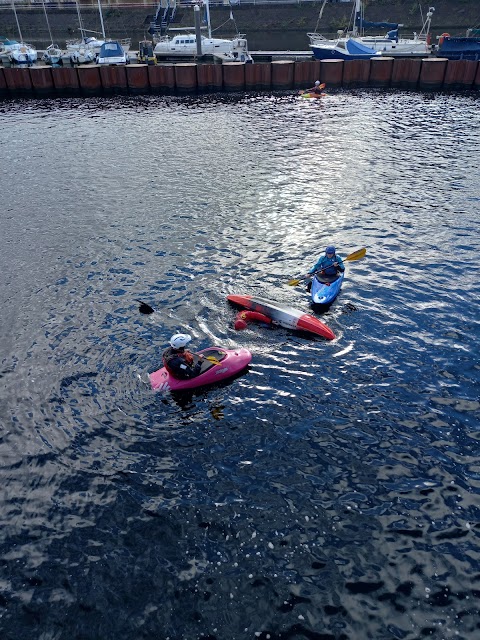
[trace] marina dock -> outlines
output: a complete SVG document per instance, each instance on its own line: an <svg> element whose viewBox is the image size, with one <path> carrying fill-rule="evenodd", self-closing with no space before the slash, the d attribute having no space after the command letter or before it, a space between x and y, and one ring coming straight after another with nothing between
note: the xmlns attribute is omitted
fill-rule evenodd
<svg viewBox="0 0 480 640"><path fill-rule="evenodd" d="M92 64L87 65L55 67L36 65L29 67L0 67L0 97L26 96L31 97L77 95L146 94L151 93L188 94L215 92L285 91L306 88L318 79L329 88L398 88L424 91L480 89L480 62L471 60L448 60L444 58L403 59L384 57L371 59L346 61L338 60L309 60L305 61L277 60L271 62L248 64L237 62L230 62L222 64L168 63L149 65L136 63L119 66L98 65Z"/></svg>

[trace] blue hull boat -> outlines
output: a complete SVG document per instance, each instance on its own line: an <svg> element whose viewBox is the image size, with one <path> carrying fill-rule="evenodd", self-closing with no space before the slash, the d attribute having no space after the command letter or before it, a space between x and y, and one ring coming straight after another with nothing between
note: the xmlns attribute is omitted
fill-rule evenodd
<svg viewBox="0 0 480 640"><path fill-rule="evenodd" d="M318 304L327 305L334 301L340 291L344 277L344 271L334 281L329 281L330 278L319 275L315 276L312 282L311 295L313 303Z"/></svg>
<svg viewBox="0 0 480 640"><path fill-rule="evenodd" d="M375 50L351 38L344 40L340 40L334 45L310 44L314 57L320 60L332 59L351 60L370 59L373 57L381 57L381 52Z"/></svg>
<svg viewBox="0 0 480 640"><path fill-rule="evenodd" d="M480 37L453 37L443 34L439 40L439 46L436 53L437 57L444 57L451 60L463 60L461 59L477 61L480 60Z"/></svg>

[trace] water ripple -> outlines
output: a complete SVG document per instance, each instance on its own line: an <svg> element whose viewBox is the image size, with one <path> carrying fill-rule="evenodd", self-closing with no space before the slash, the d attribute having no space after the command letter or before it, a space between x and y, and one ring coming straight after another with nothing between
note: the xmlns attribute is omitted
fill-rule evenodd
<svg viewBox="0 0 480 640"><path fill-rule="evenodd" d="M291 94L22 101L1 103L2 266L0 449L2 461L0 623L5 638L40 637L213 639L358 638L475 637L477 622L479 509L478 282L479 123L478 96L370 91L332 92L312 105ZM236 379L183 394L153 394L146 374L158 368L170 334L180 330L192 333L195 349L214 344L249 347L254 357L248 370ZM329 341L271 326L251 325L243 332L233 330L236 311L225 302L230 293L246 293L272 299L320 316L337 334ZM292 276L306 271L331 241L345 255L365 245L367 257L349 264L341 295L327 311L311 308L305 288L286 285ZM149 316L139 314L137 298L149 302L157 310Z"/></svg>

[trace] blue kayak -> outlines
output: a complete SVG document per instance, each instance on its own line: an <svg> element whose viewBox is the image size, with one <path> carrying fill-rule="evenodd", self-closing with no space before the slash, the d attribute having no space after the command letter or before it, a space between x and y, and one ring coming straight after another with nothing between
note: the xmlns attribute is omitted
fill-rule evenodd
<svg viewBox="0 0 480 640"><path fill-rule="evenodd" d="M345 272L343 272L335 279L318 274L312 279L311 295L313 303L318 304L330 304L336 298L340 291L344 278Z"/></svg>

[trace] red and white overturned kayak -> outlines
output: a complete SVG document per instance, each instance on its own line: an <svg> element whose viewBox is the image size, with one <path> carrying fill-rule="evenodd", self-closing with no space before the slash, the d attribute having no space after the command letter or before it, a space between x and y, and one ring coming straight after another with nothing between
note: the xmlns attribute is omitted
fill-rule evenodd
<svg viewBox="0 0 480 640"><path fill-rule="evenodd" d="M335 339L335 335L331 329L315 317L300 310L295 309L286 305L261 298L245 295L228 295L227 300L234 304L263 314L271 318L272 321L285 328L289 329L306 331L323 337L330 340Z"/></svg>
<svg viewBox="0 0 480 640"><path fill-rule="evenodd" d="M163 367L149 375L152 388L157 391L181 390L194 388L215 383L219 381L233 376L242 371L250 362L252 358L252 354L248 349L242 348L234 350L230 350L219 347L210 347L198 352L203 354L206 358L210 357L217 362L205 359L202 363L201 371L199 375L189 379L183 380L174 377ZM194 354L195 364L199 358Z"/></svg>

